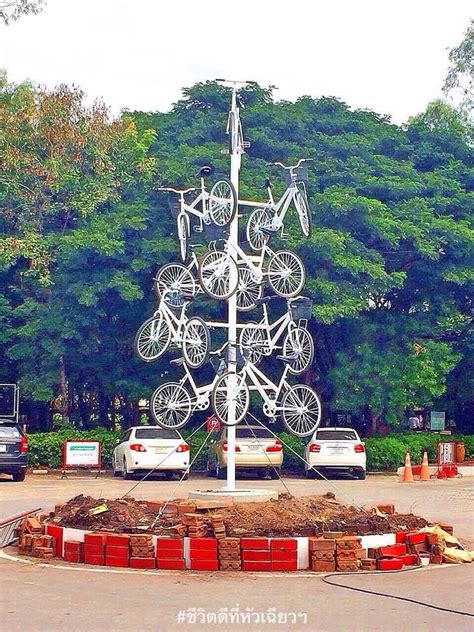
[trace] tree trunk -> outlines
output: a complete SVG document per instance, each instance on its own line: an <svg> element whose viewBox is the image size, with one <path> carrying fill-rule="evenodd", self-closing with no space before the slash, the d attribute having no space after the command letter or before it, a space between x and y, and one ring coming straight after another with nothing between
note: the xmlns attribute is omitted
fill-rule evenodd
<svg viewBox="0 0 474 632"><path fill-rule="evenodd" d="M65 370L64 357L62 354L59 359L59 411L61 415L63 424L68 422L68 394L66 373Z"/></svg>
<svg viewBox="0 0 474 632"><path fill-rule="evenodd" d="M371 434L373 435L377 434L378 427L378 423L380 419L381 415L381 413L375 413L371 410Z"/></svg>

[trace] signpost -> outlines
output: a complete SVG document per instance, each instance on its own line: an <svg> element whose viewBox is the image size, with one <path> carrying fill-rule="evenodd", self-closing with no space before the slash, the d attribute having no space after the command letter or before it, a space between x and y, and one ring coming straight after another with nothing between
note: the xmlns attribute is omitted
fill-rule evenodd
<svg viewBox="0 0 474 632"><path fill-rule="evenodd" d="M19 412L19 388L17 384L0 384L0 419L14 419L18 424Z"/></svg>
<svg viewBox="0 0 474 632"><path fill-rule="evenodd" d="M100 474L102 450L102 445L100 441L88 440L66 440L62 446L62 478L64 478L66 470L80 467L85 468L97 469L96 479Z"/></svg>

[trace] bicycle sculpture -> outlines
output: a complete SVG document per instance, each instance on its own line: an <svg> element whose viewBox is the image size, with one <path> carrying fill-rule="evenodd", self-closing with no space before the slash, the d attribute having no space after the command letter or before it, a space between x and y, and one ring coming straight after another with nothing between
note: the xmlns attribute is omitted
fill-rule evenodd
<svg viewBox="0 0 474 632"><path fill-rule="evenodd" d="M249 144L244 138L240 116L241 104L237 94L237 82L230 82L232 86L232 103L227 126L231 164L231 180L219 179L208 192L204 179L212 175L212 167L206 166L199 169L200 186L183 189L166 186L158 188L179 196L172 204L172 213L176 217L177 239L182 263L169 263L157 271L154 287L159 303L155 313L142 324L135 337L135 350L139 358L152 363L172 348L182 355L169 363L185 373L179 380L160 385L149 400L152 418L163 428L178 429L186 424L195 410L207 410L211 405L216 416L223 424L232 427L243 420L249 408L251 392L258 393L264 415L271 419L280 417L288 430L300 437L310 436L321 422L321 405L317 393L307 384L291 384L288 378L306 373L314 360L314 344L307 327L311 314L311 300L300 295L305 283L305 270L301 257L288 250L271 248L270 243L276 233L284 234L286 216L291 204L295 208L303 237L311 235L311 218L305 183L306 159L301 159L294 167L276 163L287 175L287 188L280 199L275 201L270 180L264 181L269 200L262 202L238 199L238 178L241 156ZM228 303L228 320L223 322L208 321L188 313L200 294ZM213 380L199 387L192 372L205 364L208 359L215 369ZM276 383L265 374L262 361L273 354L281 367L281 377ZM274 298L286 299L286 312L273 321L268 310ZM248 253L238 241L238 223L250 209L245 229L247 242L253 253ZM211 331L218 328L227 332L227 342L211 352ZM208 241L200 255L196 250L204 247L189 243L192 232L206 234ZM254 320L238 321L237 312L254 312L259 314Z"/></svg>

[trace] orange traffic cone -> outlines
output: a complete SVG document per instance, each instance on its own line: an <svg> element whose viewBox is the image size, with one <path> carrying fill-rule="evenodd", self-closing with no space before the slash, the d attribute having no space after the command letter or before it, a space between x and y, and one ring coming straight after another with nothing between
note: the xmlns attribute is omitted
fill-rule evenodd
<svg viewBox="0 0 474 632"><path fill-rule="evenodd" d="M410 456L409 452L406 452L405 457L405 464L402 476L400 480L400 482L404 483L409 482L414 482L414 478L412 469Z"/></svg>
<svg viewBox="0 0 474 632"><path fill-rule="evenodd" d="M423 457L420 473L420 481L429 481L430 479L430 475L428 461L427 451L425 451Z"/></svg>

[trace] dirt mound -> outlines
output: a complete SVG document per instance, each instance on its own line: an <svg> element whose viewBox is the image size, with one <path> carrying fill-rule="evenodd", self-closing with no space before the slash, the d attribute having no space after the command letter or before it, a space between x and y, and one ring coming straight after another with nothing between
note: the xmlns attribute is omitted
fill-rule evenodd
<svg viewBox="0 0 474 632"><path fill-rule="evenodd" d="M392 532L404 529L414 529L426 526L429 522L412 514L397 514L380 516L356 507L344 505L335 499L333 493L322 496L293 497L289 495L281 495L279 499L261 503L236 503L217 509L196 509L206 519L217 513L222 516L229 536L255 535L264 536L305 536L316 535L326 531L341 531L363 535ZM178 514L179 501L189 505L189 501L174 500L157 520L160 503L135 500L130 497L114 500L96 499L89 496L79 495L66 503L50 519L61 526L92 530L107 530L124 533L151 532L158 534L171 533L177 527L182 530L182 514ZM106 505L106 510L95 515L90 511L102 505Z"/></svg>

